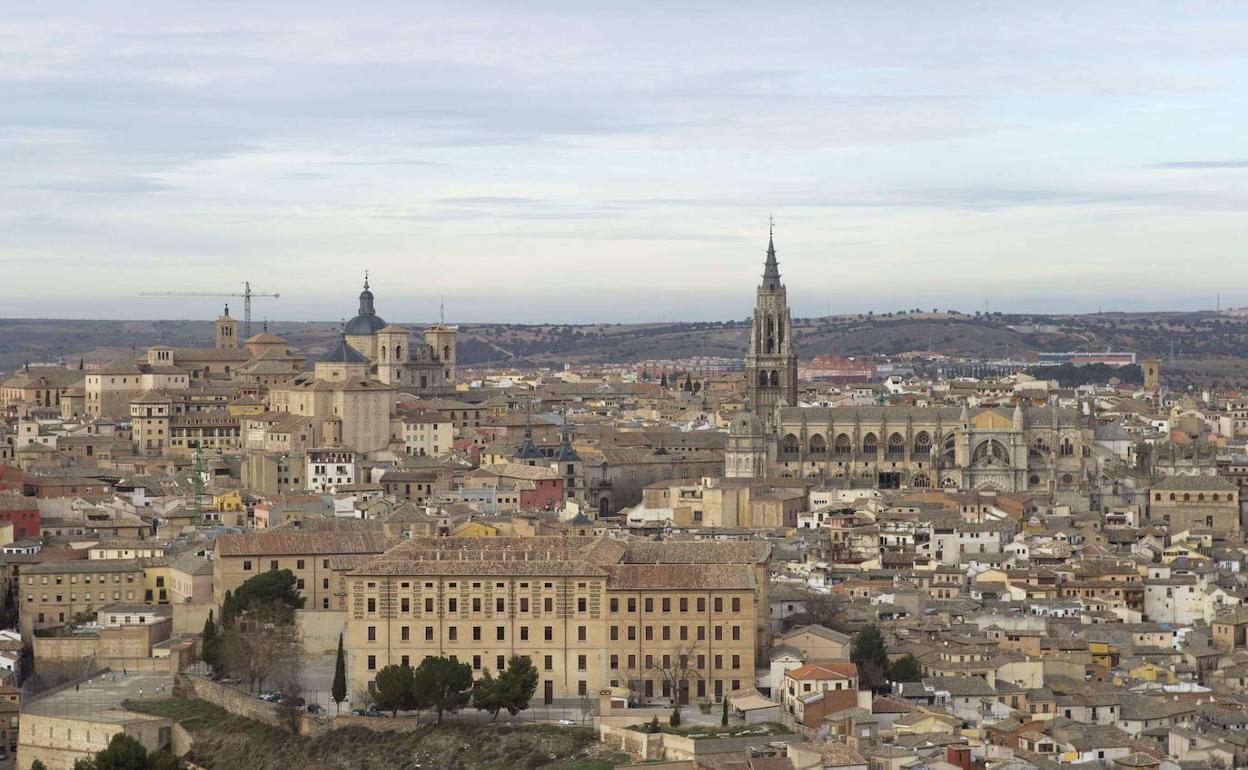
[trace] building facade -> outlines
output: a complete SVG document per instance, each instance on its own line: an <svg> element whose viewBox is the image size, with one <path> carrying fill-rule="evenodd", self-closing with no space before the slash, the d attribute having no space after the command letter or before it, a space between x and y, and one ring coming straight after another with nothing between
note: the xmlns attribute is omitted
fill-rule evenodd
<svg viewBox="0 0 1248 770"><path fill-rule="evenodd" d="M756 662L766 654L768 544L759 542L707 542L623 543L603 537L487 537L479 538L417 538L405 542L347 574L347 636L353 693L371 689L378 671L390 664L418 665L427 656L448 656L471 665L475 673L501 670L510 655L527 655L539 672L538 698L548 703L557 698L595 697L604 689L626 690L635 701L707 702L753 682Z"/></svg>

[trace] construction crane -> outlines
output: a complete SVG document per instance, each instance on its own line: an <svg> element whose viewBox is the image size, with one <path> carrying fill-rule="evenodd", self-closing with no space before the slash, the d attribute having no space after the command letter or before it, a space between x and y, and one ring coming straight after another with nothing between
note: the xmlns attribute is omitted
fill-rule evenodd
<svg viewBox="0 0 1248 770"><path fill-rule="evenodd" d="M244 339L251 338L251 302L253 297L278 298L279 293L271 293L253 292L249 282L244 281L244 292L184 292L180 291L172 292L142 292L139 296L165 296L188 297L242 297L244 301Z"/></svg>

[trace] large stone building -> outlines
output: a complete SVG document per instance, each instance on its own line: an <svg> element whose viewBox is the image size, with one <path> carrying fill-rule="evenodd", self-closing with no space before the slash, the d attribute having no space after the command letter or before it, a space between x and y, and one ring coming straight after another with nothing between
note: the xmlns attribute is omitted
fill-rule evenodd
<svg viewBox="0 0 1248 770"><path fill-rule="evenodd" d="M426 327L423 343L413 343L406 328L393 324L388 324L376 313L374 299L366 276L363 290L360 295L358 314L344 326L345 342L368 360L370 375L398 389L422 395L433 395L455 391L457 329L441 322Z"/></svg>
<svg viewBox="0 0 1248 770"><path fill-rule="evenodd" d="M1053 494L1086 492L1096 466L1090 451L1094 443L1092 427L1076 410L1051 406L988 407L971 410L965 407L808 407L798 405L796 357L792 344L791 320L771 238L756 303L746 364L747 410L732 420L725 455L725 474L733 478L802 477L836 485L881 488L958 488Z"/></svg>
<svg viewBox="0 0 1248 770"><path fill-rule="evenodd" d="M347 573L348 619L346 641L350 656L351 692L371 690L378 671L390 664L418 665L428 655L448 656L471 665L475 673L500 670L511 655L528 656L539 672L538 697L549 703L555 698L596 697L603 689L627 690L636 701L678 698L683 702L710 701L753 683L756 663L766 654L768 627L767 572L771 546L762 542L621 542L603 537L483 537L410 539Z"/></svg>

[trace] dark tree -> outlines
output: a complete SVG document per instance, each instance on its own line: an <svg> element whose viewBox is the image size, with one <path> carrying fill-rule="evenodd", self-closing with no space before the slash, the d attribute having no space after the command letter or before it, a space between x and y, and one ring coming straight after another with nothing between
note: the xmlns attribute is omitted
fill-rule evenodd
<svg viewBox="0 0 1248 770"><path fill-rule="evenodd" d="M423 660L415 672L415 688L416 700L422 708L429 708L437 711L437 722L440 723L444 712L456 712L470 701L472 681L472 671L468 664L454 662L444 657L430 657Z"/></svg>
<svg viewBox="0 0 1248 770"><path fill-rule="evenodd" d="M211 608L204 625L201 637L201 659L210 666L214 674L218 673L220 669L221 638L217 632L212 609Z"/></svg>
<svg viewBox="0 0 1248 770"><path fill-rule="evenodd" d="M506 669L500 673L496 681L500 706L513 716L528 708L535 693L539 677L538 672L528 657L513 655L508 661Z"/></svg>
<svg viewBox="0 0 1248 770"><path fill-rule="evenodd" d="M681 723L681 719L680 706L678 705L674 707L671 717L669 720L669 725L673 728L679 727Z"/></svg>
<svg viewBox="0 0 1248 770"><path fill-rule="evenodd" d="M238 615L258 605L266 605L285 617L283 623L293 620L294 610L303 608L304 598L300 596L296 584L296 579L291 569L265 571L245 581L232 595L227 594L223 603L221 620L224 627L231 627Z"/></svg>
<svg viewBox="0 0 1248 770"><path fill-rule="evenodd" d="M113 735L108 746L89 759L78 759L73 766L73 770L185 770L185 764L179 758L164 752L148 753L145 747L136 739L123 733Z"/></svg>
<svg viewBox="0 0 1248 770"><path fill-rule="evenodd" d="M916 682L921 681L922 677L921 667L913 655L907 654L892 662L888 669L889 679L896 682Z"/></svg>
<svg viewBox="0 0 1248 770"><path fill-rule="evenodd" d="M342 634L340 632L335 665L335 670L331 690L331 697L336 705L336 711L340 712L341 703L347 699L347 689L345 665L345 657Z"/></svg>
<svg viewBox="0 0 1248 770"><path fill-rule="evenodd" d="M725 697L723 701L721 719L721 726L727 727L729 718L729 712L728 699Z"/></svg>
<svg viewBox="0 0 1248 770"><path fill-rule="evenodd" d="M473 683L471 694L471 700L473 708L490 713L494 720L502 708L500 687L498 682L487 668L482 676Z"/></svg>
<svg viewBox="0 0 1248 770"><path fill-rule="evenodd" d="M393 716L397 716L397 710L408 710L419 707L414 686L414 671L409 665L387 665L379 671L375 679L375 704L377 708L391 711Z"/></svg>
<svg viewBox="0 0 1248 770"><path fill-rule="evenodd" d="M856 634L852 642L850 659L858 668L860 683L870 689L874 689L883 685L888 667L887 649L882 635L875 625L866 625Z"/></svg>

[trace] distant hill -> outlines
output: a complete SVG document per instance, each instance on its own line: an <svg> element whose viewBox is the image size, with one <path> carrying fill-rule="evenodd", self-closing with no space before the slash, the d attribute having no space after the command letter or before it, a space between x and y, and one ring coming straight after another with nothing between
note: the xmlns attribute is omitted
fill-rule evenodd
<svg viewBox="0 0 1248 770"><path fill-rule="evenodd" d="M795 341L802 358L828 353L840 355L895 354L924 351L977 358L1032 358L1040 351L1085 351L1124 350L1168 360L1173 345L1180 367L1197 380L1236 385L1248 381L1248 371L1241 360L1248 358L1248 316L1237 313L1114 313L1087 315L968 315L955 312L912 312L795 319ZM742 321L580 325L460 324L460 364L530 366L617 362L698 356L743 357L747 348L748 326ZM102 321L39 319L0 319L0 371L10 372L28 361L99 361L139 353L151 345L205 346L212 344L212 324L208 321ZM312 357L329 348L338 332L333 322L270 322L270 330L286 338L294 348Z"/></svg>

